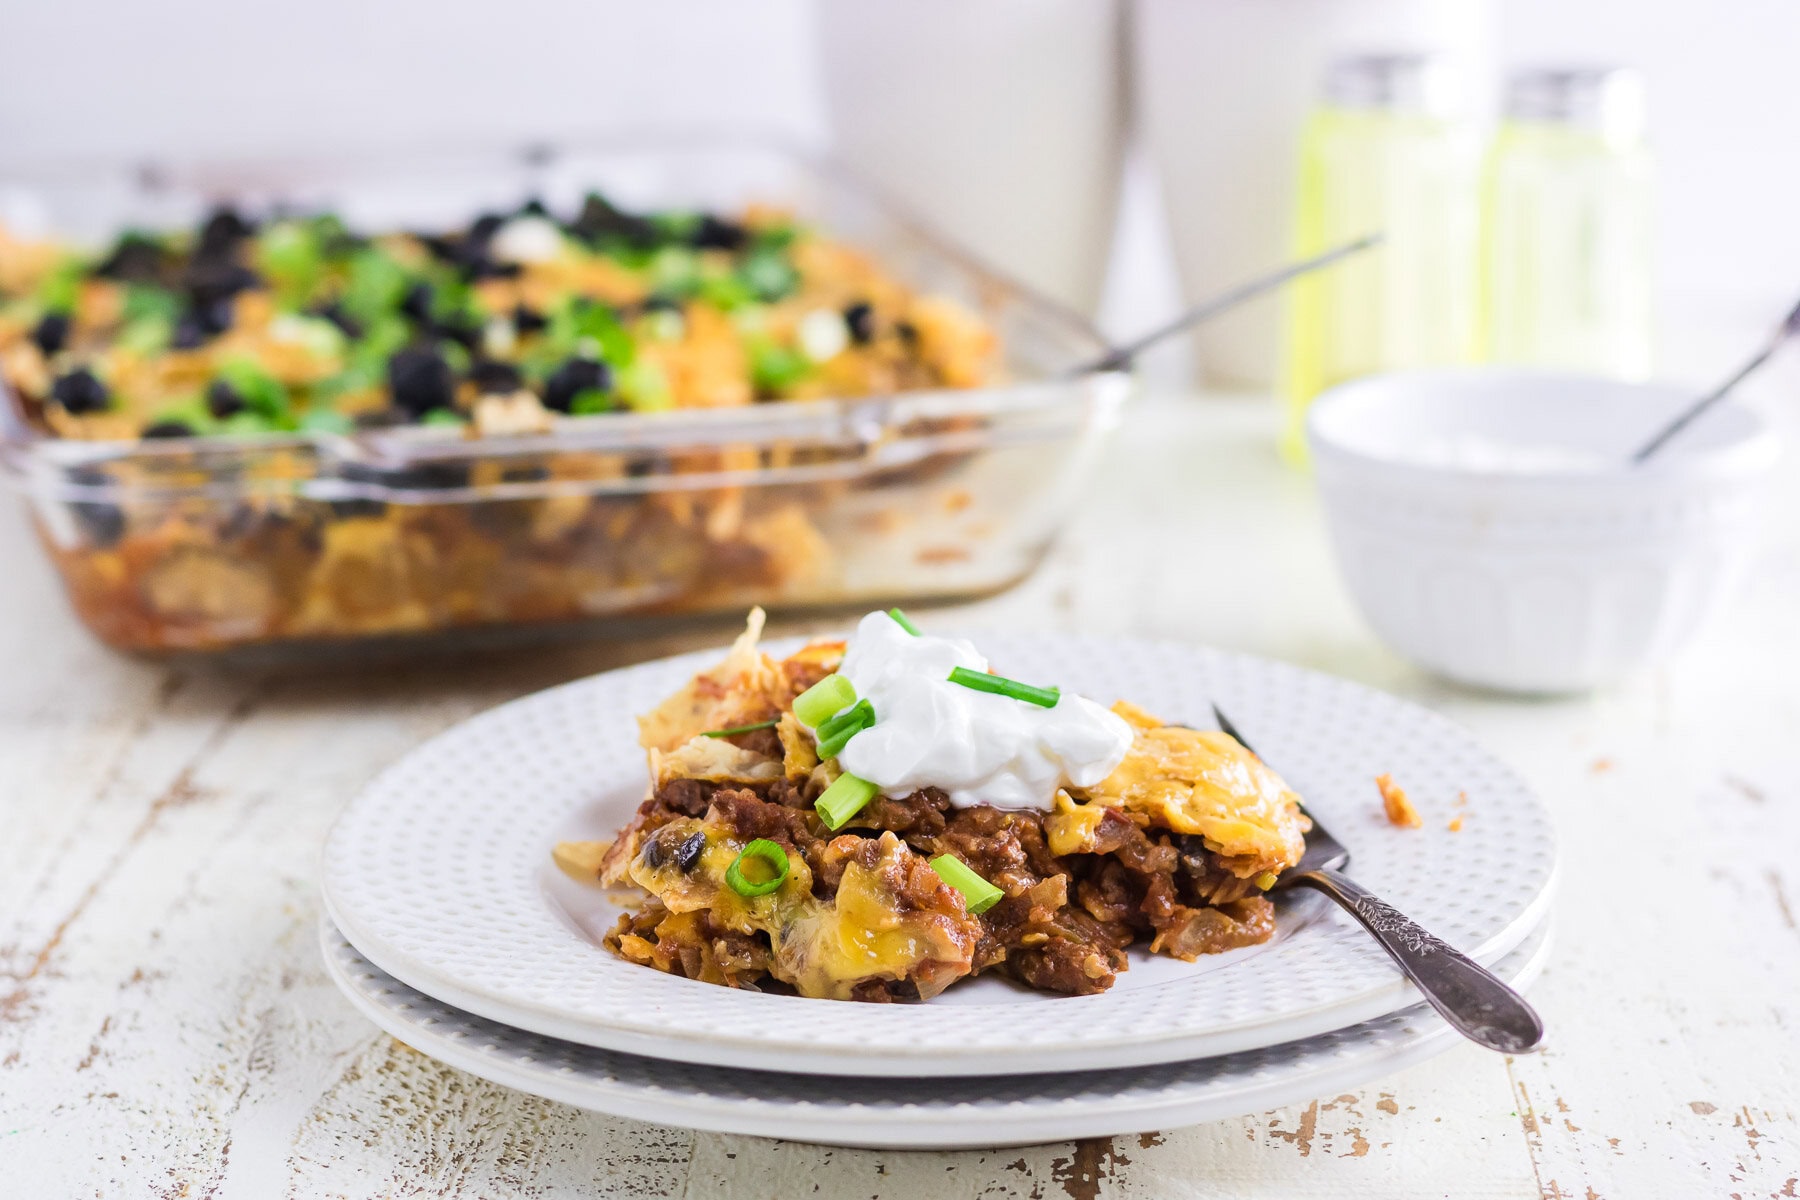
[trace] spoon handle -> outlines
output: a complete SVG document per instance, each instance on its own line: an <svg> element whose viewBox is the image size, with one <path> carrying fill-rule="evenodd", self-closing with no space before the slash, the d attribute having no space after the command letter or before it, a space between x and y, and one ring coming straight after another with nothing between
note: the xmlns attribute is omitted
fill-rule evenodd
<svg viewBox="0 0 1800 1200"><path fill-rule="evenodd" d="M1723 399L1748 377L1767 363L1789 338L1800 335L1800 305L1796 305L1761 348L1725 382L1683 410L1634 453L1631 460L1635 466L1644 463L1695 420Z"/></svg>
<svg viewBox="0 0 1800 1200"><path fill-rule="evenodd" d="M1098 358L1081 365L1068 372L1071 378L1099 371L1127 369L1142 352L1175 334L1194 327L1297 278L1379 245L1385 236L1378 231L1306 259L1294 262L1194 305L1164 324L1130 342L1112 347Z"/></svg>
<svg viewBox="0 0 1800 1200"><path fill-rule="evenodd" d="M1340 872L1327 868L1288 875L1282 883L1313 888L1332 898L1371 933L1435 1009L1461 1034L1482 1046L1508 1054L1526 1053L1541 1047L1544 1025L1535 1010L1509 985Z"/></svg>

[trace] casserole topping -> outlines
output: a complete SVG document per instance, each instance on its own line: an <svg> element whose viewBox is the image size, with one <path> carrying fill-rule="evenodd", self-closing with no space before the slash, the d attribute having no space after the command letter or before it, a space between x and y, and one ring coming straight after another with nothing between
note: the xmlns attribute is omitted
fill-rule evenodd
<svg viewBox="0 0 1800 1200"><path fill-rule="evenodd" d="M347 431L359 425L466 424L487 435L541 432L556 415L745 405L756 401L986 383L996 343L984 323L948 299L913 295L863 255L765 207L732 218L691 212L625 213L596 193L561 219L534 201L515 213L488 213L450 232L354 231L334 214L280 215L259 224L230 208L215 211L194 231L126 234L103 254L0 236L0 365L45 427L59 436L86 439Z"/></svg>

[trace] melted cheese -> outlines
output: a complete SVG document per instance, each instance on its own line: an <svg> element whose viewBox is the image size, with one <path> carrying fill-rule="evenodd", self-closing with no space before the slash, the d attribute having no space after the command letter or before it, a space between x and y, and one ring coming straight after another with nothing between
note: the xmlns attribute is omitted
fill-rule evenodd
<svg viewBox="0 0 1800 1200"><path fill-rule="evenodd" d="M743 847L741 842L714 824L684 817L665 824L655 835L664 845L674 847L698 831L707 839L698 860L685 872L672 856L653 867L637 853L623 872L629 880L654 894L673 915L707 913L716 924L739 933L766 933L774 952L771 973L807 997L849 999L856 986L864 981L913 979L927 997L970 971L977 937L975 922L951 899L942 911L904 908L885 880L911 851L891 833L882 835L879 858L873 870L853 861L847 863L835 898L825 901L812 896L813 876L803 856L789 851L789 874L777 891L757 897L742 897L724 883L726 871ZM669 924L668 931L677 932L687 927Z"/></svg>
<svg viewBox="0 0 1800 1200"><path fill-rule="evenodd" d="M1055 800L1055 810L1043 821L1047 844L1051 853L1059 857L1080 853L1093 852L1097 844L1097 830L1108 809L1102 804L1076 805L1066 791L1059 791Z"/></svg>
<svg viewBox="0 0 1800 1200"><path fill-rule="evenodd" d="M1202 837L1208 848L1231 860L1233 872L1248 876L1292 867L1304 850L1303 834L1310 825L1300 811L1298 797L1262 762L1226 733L1171 726L1148 727L1147 715L1134 710L1128 717L1137 730L1132 746L1117 769L1095 787L1086 790L1090 801L1143 815L1153 826Z"/></svg>

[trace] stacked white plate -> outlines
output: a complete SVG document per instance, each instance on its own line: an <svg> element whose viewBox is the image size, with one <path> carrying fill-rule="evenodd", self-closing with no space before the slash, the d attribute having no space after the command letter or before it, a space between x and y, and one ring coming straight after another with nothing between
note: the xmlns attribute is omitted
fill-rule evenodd
<svg viewBox="0 0 1800 1200"><path fill-rule="evenodd" d="M722 650L655 662L566 685L492 710L433 739L378 777L339 819L325 847L323 952L333 977L353 1003L389 1034L450 1064L521 1090L599 1111L695 1128L855 1146L974 1147L1145 1131L1264 1110L1353 1088L1442 1050L1456 1038L1355 923L1308 892L1281 896L1277 936L1266 944L1189 964L1134 952L1130 969L1102 996L1050 998L989 977L959 984L927 1004L861 1005L739 991L665 975L615 958L599 942L620 912L610 895L566 879L549 860L557 840L608 838L629 819L647 787L634 719L722 654ZM1451 943L1521 985L1537 975L1549 947L1542 924L1556 870L1549 816L1520 780L1457 726L1395 698L1289 666L1172 643L982 634L982 651L1009 676L1050 680L1104 702L1124 697L1167 720L1206 726L1215 700L1353 853L1350 874ZM1396 829L1383 817L1373 778L1387 772L1403 783L1427 816L1423 829Z"/></svg>

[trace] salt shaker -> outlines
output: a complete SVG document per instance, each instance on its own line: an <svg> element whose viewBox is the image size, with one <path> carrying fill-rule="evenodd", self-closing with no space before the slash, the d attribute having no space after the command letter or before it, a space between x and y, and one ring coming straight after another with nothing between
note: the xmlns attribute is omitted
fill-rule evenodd
<svg viewBox="0 0 1800 1200"><path fill-rule="evenodd" d="M1472 361L1477 347L1479 280L1479 152L1474 128L1460 116L1460 81L1448 61L1437 56L1409 53L1360 55L1335 59L1327 69L1324 93L1303 134L1296 214L1296 255L1305 255L1377 231L1386 237L1381 249L1297 282L1290 291L1282 387L1290 414L1283 448L1293 457L1304 456L1304 413L1314 395L1343 381L1380 371L1461 364Z"/></svg>
<svg viewBox="0 0 1800 1200"><path fill-rule="evenodd" d="M1507 81L1503 120L1490 154L1485 181L1484 295L1487 357L1500 363L1569 369L1627 379L1646 378L1652 366L1651 164L1644 140L1644 93L1639 75L1621 68L1534 68L1517 71Z"/></svg>

